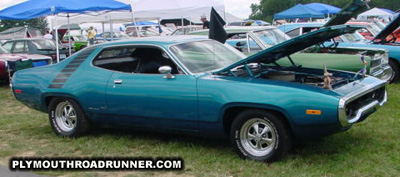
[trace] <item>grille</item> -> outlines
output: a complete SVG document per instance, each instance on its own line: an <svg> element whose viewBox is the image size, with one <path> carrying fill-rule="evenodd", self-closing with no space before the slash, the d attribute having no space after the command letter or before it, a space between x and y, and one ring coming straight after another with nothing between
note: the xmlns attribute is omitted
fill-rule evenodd
<svg viewBox="0 0 400 177"><path fill-rule="evenodd" d="M358 110L362 107L367 105L373 101L378 100L376 101L381 102L384 100L385 94L385 87L382 87L382 88L372 91L350 102L346 105L346 113L347 117L352 117L356 115Z"/></svg>

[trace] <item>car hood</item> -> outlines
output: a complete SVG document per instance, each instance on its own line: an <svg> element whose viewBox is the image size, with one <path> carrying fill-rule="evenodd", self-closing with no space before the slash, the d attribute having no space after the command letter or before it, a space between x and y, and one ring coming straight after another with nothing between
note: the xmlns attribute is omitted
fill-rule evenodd
<svg viewBox="0 0 400 177"><path fill-rule="evenodd" d="M398 15L395 19L384 28L373 40L374 41L384 41L384 39L386 39L388 35L389 35L400 26L400 15Z"/></svg>
<svg viewBox="0 0 400 177"><path fill-rule="evenodd" d="M27 59L38 60L46 59L50 59L52 58L47 56L36 54L0 54L0 59L8 61L16 61L21 59L23 60Z"/></svg>
<svg viewBox="0 0 400 177"><path fill-rule="evenodd" d="M347 25L337 25L339 26L326 27L291 39L264 50L239 61L214 73L218 73L228 71L238 66L243 65L249 63L258 63L258 62L267 64L272 63L278 60L283 57L285 57L309 47L326 41L330 39L341 35L346 33L350 33L362 28L361 26Z"/></svg>

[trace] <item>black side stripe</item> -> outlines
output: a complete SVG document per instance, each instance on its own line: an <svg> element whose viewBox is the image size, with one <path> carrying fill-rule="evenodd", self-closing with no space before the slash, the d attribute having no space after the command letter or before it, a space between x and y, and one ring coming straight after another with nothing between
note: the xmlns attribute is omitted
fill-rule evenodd
<svg viewBox="0 0 400 177"><path fill-rule="evenodd" d="M64 67L57 75L52 81L48 88L54 88L54 89L63 87L65 83L80 66L88 57L95 49L94 47L92 48L88 48L81 52Z"/></svg>

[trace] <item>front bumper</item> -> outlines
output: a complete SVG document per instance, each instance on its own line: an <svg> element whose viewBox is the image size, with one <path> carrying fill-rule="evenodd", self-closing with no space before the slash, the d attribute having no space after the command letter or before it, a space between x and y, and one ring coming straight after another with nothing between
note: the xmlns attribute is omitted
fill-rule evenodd
<svg viewBox="0 0 400 177"><path fill-rule="evenodd" d="M346 97L340 99L339 101L338 114L338 118L340 122L342 128L346 129L353 124L360 122L364 120L371 114L376 111L381 107L387 102L387 92L385 89L384 85L377 85L373 87L365 87L361 90L353 92ZM359 106L356 110L352 110L352 115L348 113L351 106L348 106L354 101L360 101L357 99L363 99L367 97L369 101L365 103L360 107ZM380 94L382 96L375 96Z"/></svg>

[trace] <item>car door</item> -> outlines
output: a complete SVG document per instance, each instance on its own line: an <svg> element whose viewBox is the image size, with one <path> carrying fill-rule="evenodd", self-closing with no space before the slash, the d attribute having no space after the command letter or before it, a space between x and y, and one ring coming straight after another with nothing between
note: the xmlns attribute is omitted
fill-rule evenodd
<svg viewBox="0 0 400 177"><path fill-rule="evenodd" d="M177 67L165 51L158 47L153 47L137 45L138 46L129 46L135 48L133 53L125 61L132 60L136 62L123 64L119 72L114 72L107 85L106 94L107 107L108 113L119 119L121 123L145 127L151 127L166 130L174 129L196 131L197 129L197 100L196 77L182 73L180 75ZM171 79L165 78L165 74L160 74L158 71L159 66L165 65L177 68L173 70L175 78ZM132 70L126 69L128 65L132 67ZM120 68L115 65L114 68ZM120 45L119 48L124 48ZM153 65L158 62L160 63Z"/></svg>

